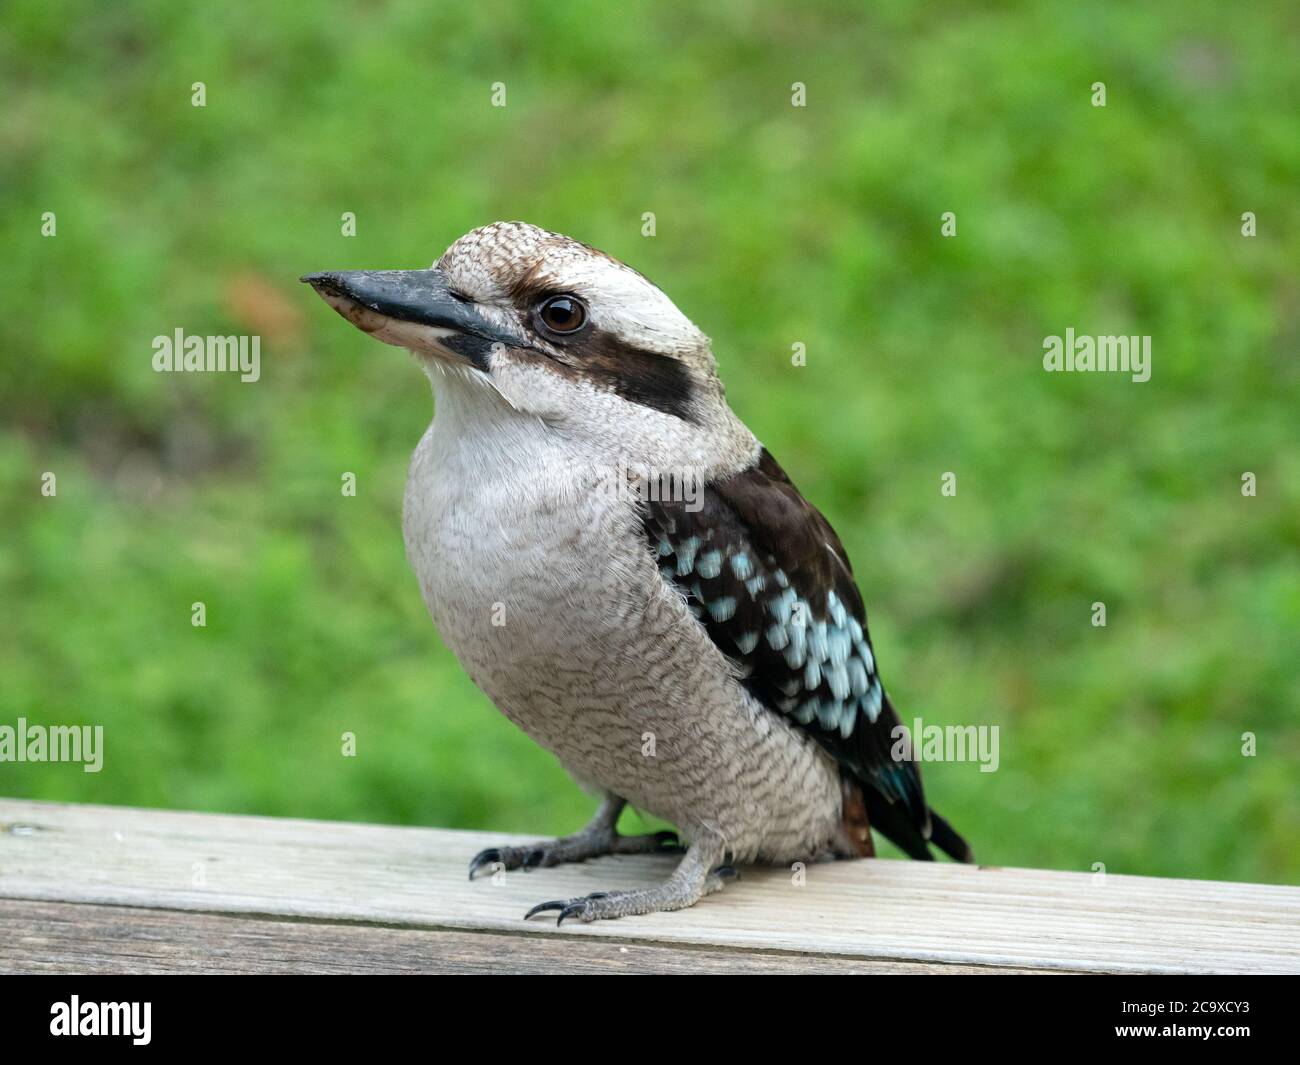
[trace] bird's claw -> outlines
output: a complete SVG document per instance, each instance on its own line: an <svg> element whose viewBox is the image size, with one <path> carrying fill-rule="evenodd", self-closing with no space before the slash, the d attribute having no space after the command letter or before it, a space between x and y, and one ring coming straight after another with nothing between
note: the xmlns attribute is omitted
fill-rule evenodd
<svg viewBox="0 0 1300 1065"><path fill-rule="evenodd" d="M696 874L701 878L693 884L671 879L653 888L594 892L585 896L544 902L530 909L524 916L525 922L542 913L557 913L556 928L570 918L575 918L585 924L595 921L684 908L703 896L722 889L725 883L739 877L738 871L732 865L724 864L712 868L708 875ZM644 842L652 842L649 837L642 837Z"/></svg>
<svg viewBox="0 0 1300 1065"><path fill-rule="evenodd" d="M611 854L623 855L684 853L685 849L675 831L665 830L646 835L621 837L611 830L603 833L590 833L528 845L486 848L478 853L469 864L469 879L473 880L484 867L496 865L506 871L521 869L526 871L567 862L579 862L588 858Z"/></svg>
<svg viewBox="0 0 1300 1065"><path fill-rule="evenodd" d="M488 848L479 852L470 862L468 875L471 882L475 876L483 867L501 861L501 856L499 848Z"/></svg>
<svg viewBox="0 0 1300 1065"><path fill-rule="evenodd" d="M480 852L472 859L469 869L469 879L473 880L478 872L485 866L500 863L505 870L520 868L528 872L542 865L546 857L546 849L542 844L521 851L520 848L489 848Z"/></svg>
<svg viewBox="0 0 1300 1065"><path fill-rule="evenodd" d="M586 896L569 900L554 900L539 904L528 911L524 918L525 922L540 913L551 911L559 911L556 926L560 926L566 918L575 917L583 918L590 901L608 897L608 892L597 892Z"/></svg>

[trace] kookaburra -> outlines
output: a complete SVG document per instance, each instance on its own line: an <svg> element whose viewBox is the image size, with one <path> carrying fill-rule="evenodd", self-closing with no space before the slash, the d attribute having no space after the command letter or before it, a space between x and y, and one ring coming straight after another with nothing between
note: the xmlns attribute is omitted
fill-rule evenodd
<svg viewBox="0 0 1300 1065"><path fill-rule="evenodd" d="M430 270L318 272L303 279L359 330L412 352L432 383L436 416L412 454L402 518L406 548L435 626L472 679L503 713L559 759L576 780L603 797L594 819L578 834L533 845L493 848L474 857L469 871L542 867L604 855L682 850L674 833L620 836L615 824L627 802L676 825L687 847L672 876L655 886L543 903L525 915L548 911L585 921L687 907L721 887L737 863L871 855L871 826L916 858L929 858L929 842L960 861L972 859L966 843L927 805L903 729L883 689L860 594L840 539L726 402L708 339L653 283L629 267L577 240L513 221L478 228L454 242Z"/></svg>

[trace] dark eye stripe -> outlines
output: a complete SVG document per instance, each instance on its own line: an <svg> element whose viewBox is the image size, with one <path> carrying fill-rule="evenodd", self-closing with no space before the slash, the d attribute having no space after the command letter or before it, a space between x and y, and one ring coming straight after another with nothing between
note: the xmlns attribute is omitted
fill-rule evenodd
<svg viewBox="0 0 1300 1065"><path fill-rule="evenodd" d="M547 328L556 347L564 349L564 359L551 361L554 371L576 378L586 379L596 386L613 392L632 402L660 411L686 421L694 421L691 411L694 386L689 370L680 360L627 343L593 325L588 316L583 327L566 334ZM540 309L545 303L558 298L577 299L566 292L547 291L536 284L531 274L521 279L511 292L521 314L528 314L531 307L536 321L540 321ZM545 330L537 328L543 339L547 339Z"/></svg>

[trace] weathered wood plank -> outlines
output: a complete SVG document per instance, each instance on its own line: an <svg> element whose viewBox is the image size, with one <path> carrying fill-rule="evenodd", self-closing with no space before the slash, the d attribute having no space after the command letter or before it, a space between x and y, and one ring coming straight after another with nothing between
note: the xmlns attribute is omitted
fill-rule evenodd
<svg viewBox="0 0 1300 1065"><path fill-rule="evenodd" d="M1300 888L1233 884L871 860L811 866L804 886L795 886L788 870L744 869L741 880L686 911L555 929L539 920L524 927L521 916L535 902L646 883L665 876L673 863L669 857L614 857L578 865L467 882L466 862L480 848L514 839L491 834L0 800L0 897L235 914L256 914L503 934L518 939L522 951L535 936L609 939L638 944L803 953L862 959L1099 971L1198 972L1300 971Z"/></svg>
<svg viewBox="0 0 1300 1065"><path fill-rule="evenodd" d="M759 951L673 946L551 934L515 935L223 915L186 911L20 900L0 900L0 973L149 974L557 974L937 974L1016 972L1028 971L888 960L856 959L827 954L798 955Z"/></svg>

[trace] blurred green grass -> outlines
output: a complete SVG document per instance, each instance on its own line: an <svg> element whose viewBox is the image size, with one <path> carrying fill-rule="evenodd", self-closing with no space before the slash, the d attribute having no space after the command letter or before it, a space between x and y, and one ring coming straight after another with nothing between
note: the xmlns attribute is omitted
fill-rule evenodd
<svg viewBox="0 0 1300 1065"><path fill-rule="evenodd" d="M0 795L553 833L575 828L592 804L473 688L431 628L404 558L398 518L406 458L431 414L427 385L405 358L350 331L295 279L316 268L425 266L459 233L498 218L522 218L599 245L653 277L714 340L733 405L840 530L864 589L883 673L905 720L1001 725L1001 770L982 775L974 764L928 766L927 789L988 863L1266 881L1300 879L1300 451L1300 281L1297 15L1290 5L958 4L941 14L908 3L710 4L489 3L431 10L421 2L205 7L152 1L105 4L9 3L0 40L0 186L6 283L0 287L0 490L6 517L0 559L0 719L105 725L106 769L0 764ZM193 334L260 333L262 381L152 373L150 338L180 327ZM1085 333L1153 335L1153 379L1043 373L1041 339L1071 326ZM958 214L958 238L939 238L941 212ZM958 496L940 497L940 474L958 472ZM207 603L207 628L190 627L191 602ZM57 212L57 238L39 236L43 211ZM57 498L38 494L43 471L58 474ZM1242 211L1257 213L1259 236L1240 236ZM1092 82L1107 83L1107 107L1089 106ZM793 81L807 84L808 107L790 107ZM1239 495L1245 470L1258 474L1258 497ZM343 471L357 473L357 498L339 494ZM340 236L341 212L357 213L357 236ZM340 757L341 733L357 734L357 757ZM206 82L207 107L190 106L192 82ZM495 81L506 83L508 107L488 105ZM1108 606L1106 629L1088 623L1096 600ZM640 236L642 212L656 212L657 236ZM807 367L790 366L793 342L807 344ZM1258 756L1241 757L1242 733L1258 736Z"/></svg>

